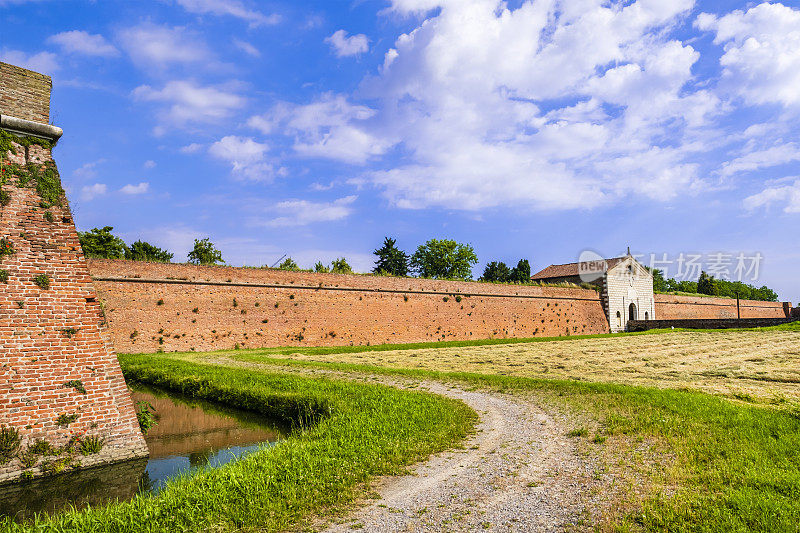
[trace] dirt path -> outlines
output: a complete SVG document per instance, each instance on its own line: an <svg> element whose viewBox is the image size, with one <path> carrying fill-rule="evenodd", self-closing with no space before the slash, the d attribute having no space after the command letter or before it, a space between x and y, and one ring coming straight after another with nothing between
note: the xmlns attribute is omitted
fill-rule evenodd
<svg viewBox="0 0 800 533"><path fill-rule="evenodd" d="M564 417L544 410L531 399L520 396L459 388L449 384L316 370L303 370L304 373L333 375L347 379L368 380L402 388L413 387L463 401L480 415L477 433L466 441L463 449L443 452L413 467L411 475L381 478L372 486L378 498L359 502L350 515L334 524L320 527L327 531L338 532L358 530L380 532L419 531L558 531L588 528L590 520L587 509L601 503L599 475L595 476L595 463L587 454L579 452L576 440L565 436L573 427ZM224 364L275 369L284 372L291 369L249 364L223 359Z"/></svg>

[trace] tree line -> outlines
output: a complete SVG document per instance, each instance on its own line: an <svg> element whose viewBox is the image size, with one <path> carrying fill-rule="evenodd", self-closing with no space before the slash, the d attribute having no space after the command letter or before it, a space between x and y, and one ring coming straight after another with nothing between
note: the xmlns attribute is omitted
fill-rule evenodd
<svg viewBox="0 0 800 533"><path fill-rule="evenodd" d="M473 246L450 239L431 239L417 247L412 255L398 248L395 238L385 237L381 247L373 251L376 259L372 274L402 277L411 276L435 279L471 280L478 259ZM769 301L777 301L778 297L775 291L765 286L757 287L743 283L719 279L702 271L698 281L678 281L673 278L665 279L662 270L653 269L654 291L658 293L677 293L701 294L735 298L737 294L742 299ZM171 262L174 254L139 239L129 246L121 239L112 234L113 227L108 226L78 233L85 256L92 257L158 262ZM530 284L531 271L528 259L520 259L514 268L500 261L492 261L487 264L478 280L484 282ZM204 265L224 264L222 254L208 238L195 239L193 248L186 257L189 263ZM345 257L334 259L329 265L318 260L312 269L303 269L290 257L286 257L277 268L281 270L347 274L354 272Z"/></svg>
<svg viewBox="0 0 800 533"><path fill-rule="evenodd" d="M731 298L739 297L740 299L764 301L778 301L778 294L767 286L758 287L741 282L718 279L702 270L697 281L676 280L673 278L665 279L662 270L654 269L653 273L654 293L677 293L700 294Z"/></svg>

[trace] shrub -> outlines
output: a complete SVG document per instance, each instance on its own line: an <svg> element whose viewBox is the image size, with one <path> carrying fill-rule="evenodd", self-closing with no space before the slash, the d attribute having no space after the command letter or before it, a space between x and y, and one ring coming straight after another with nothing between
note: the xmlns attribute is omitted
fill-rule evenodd
<svg viewBox="0 0 800 533"><path fill-rule="evenodd" d="M87 257L93 257L115 259L119 259L124 258L128 248L124 241L112 234L113 227L109 226L101 228L95 228L87 232L78 232L79 240L84 253Z"/></svg>
<svg viewBox="0 0 800 533"><path fill-rule="evenodd" d="M10 427L2 426L0 429L0 464L4 464L10 461L16 454L20 446L21 438L17 429Z"/></svg>
<svg viewBox="0 0 800 533"><path fill-rule="evenodd" d="M287 257L278 267L279 270L294 271L299 271L300 269L296 262L290 257Z"/></svg>
<svg viewBox="0 0 800 533"><path fill-rule="evenodd" d="M52 213L53 212L47 211L44 214L44 218L46 221L51 223L54 222L54 217Z"/></svg>
<svg viewBox="0 0 800 533"><path fill-rule="evenodd" d="M87 392L81 380L71 380L64 383L64 387L69 387L73 388L78 392L85 395Z"/></svg>
<svg viewBox="0 0 800 533"><path fill-rule="evenodd" d="M39 459L38 455L33 453L29 450L19 452L18 458L22 464L25 468L29 468L35 466Z"/></svg>
<svg viewBox="0 0 800 533"><path fill-rule="evenodd" d="M331 264L331 272L339 274L348 274L353 272L352 268L344 257L333 260Z"/></svg>
<svg viewBox="0 0 800 533"><path fill-rule="evenodd" d="M316 262L314 267L314 271L318 273L328 273L330 272L330 268L324 265L322 262L318 261L319 262Z"/></svg>
<svg viewBox="0 0 800 533"><path fill-rule="evenodd" d="M92 455L99 453L103 448L105 443L105 439L95 436L88 436L81 440L80 441L79 450L81 454L85 456Z"/></svg>
<svg viewBox="0 0 800 533"><path fill-rule="evenodd" d="M195 238L193 250L188 255L188 259L190 263L204 265L212 265L224 262L221 253L207 237L201 240Z"/></svg>
<svg viewBox="0 0 800 533"><path fill-rule="evenodd" d="M158 423L156 414L155 413L155 409L150 402L144 401L137 401L135 407L138 422L142 433L146 435L150 429Z"/></svg>
<svg viewBox="0 0 800 533"><path fill-rule="evenodd" d="M51 455L54 453L54 449L50 442L40 438L38 438L29 446L27 451L32 454L44 456L47 455Z"/></svg>
<svg viewBox="0 0 800 533"><path fill-rule="evenodd" d="M0 241L0 258L13 255L15 252L14 246L10 240L6 238L2 238Z"/></svg>
<svg viewBox="0 0 800 533"><path fill-rule="evenodd" d="M37 274L33 279L34 283L38 286L43 290L49 290L51 283L51 278L46 274Z"/></svg>
<svg viewBox="0 0 800 533"><path fill-rule="evenodd" d="M125 259L137 261L162 262L166 263L171 262L174 254L143 241L137 240L125 252Z"/></svg>
<svg viewBox="0 0 800 533"><path fill-rule="evenodd" d="M62 413L57 417L56 421L59 426L67 426L74 422L79 418L79 414L75 413L68 415L66 413Z"/></svg>
<svg viewBox="0 0 800 533"><path fill-rule="evenodd" d="M380 274L387 274L395 276L406 276L408 272L409 255L397 248L395 239L385 237L384 242L382 247L372 252L378 259L375 263L373 273Z"/></svg>

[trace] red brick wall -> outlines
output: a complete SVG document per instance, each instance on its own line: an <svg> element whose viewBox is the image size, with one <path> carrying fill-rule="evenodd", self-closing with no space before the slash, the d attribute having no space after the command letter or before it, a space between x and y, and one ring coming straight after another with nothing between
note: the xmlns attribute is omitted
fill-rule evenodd
<svg viewBox="0 0 800 533"><path fill-rule="evenodd" d="M108 316L113 344L119 352L139 352L229 349L238 344L242 347L349 345L587 334L608 332L608 325L598 294L593 290L505 285L368 276L304 273L254 269L102 260L89 260L89 268ZM151 282L146 280L166 280L171 283Z"/></svg>
<svg viewBox="0 0 800 533"><path fill-rule="evenodd" d="M23 436L23 448L34 439L42 438L57 446L64 444L75 432L106 438L106 445L101 454L81 459L84 465L115 461L148 454L124 379L110 343L100 305L92 285L66 198L62 198L62 205L45 209L33 183L22 189L4 161L7 181L3 189L10 194L10 204L0 207L0 238L10 239L16 251L13 255L0 258L0 268L10 273L7 283L0 282L0 426L14 426ZM17 458L0 467L0 482L16 478L23 468ZM50 151L32 145L29 150L29 161L50 161ZM46 290L36 285L32 279L39 274L48 274L52 285ZM60 414L78 415L78 419L64 428L55 422ZM64 384L72 380L80 380L87 391L85 395ZM17 156L10 156L10 162L25 163L25 150L17 145ZM52 222L45 219L45 212L52 213ZM34 467L30 472L35 475L41 471Z"/></svg>
<svg viewBox="0 0 800 533"><path fill-rule="evenodd" d="M660 320L677 319L714 319L737 318L736 300L724 298L698 297L655 294L655 305L656 319ZM745 300L740 300L740 306L741 318L781 318L786 316L782 302L769 302Z"/></svg>

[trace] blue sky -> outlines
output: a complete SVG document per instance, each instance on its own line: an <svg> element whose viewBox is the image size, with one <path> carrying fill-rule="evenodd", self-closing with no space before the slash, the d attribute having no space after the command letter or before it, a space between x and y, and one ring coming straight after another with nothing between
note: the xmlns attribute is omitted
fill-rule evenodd
<svg viewBox="0 0 800 533"><path fill-rule="evenodd" d="M171 250L182 261L195 238L210 236L229 264L270 265L287 253L305 267L343 255L360 271L368 270L385 234L409 252L432 236L472 243L480 259L476 277L487 261L529 259L535 271L551 263L574 261L585 248L613 257L629 247L644 258L700 254L704 263L720 252L731 258L711 267L735 276L736 257L763 256L755 284L775 287L782 299L800 300L797 275L800 210L800 10L790 4L724 1L388 0L295 2L242 0L91 1L82 0L0 0L0 59L53 75L52 120L66 131L55 153L80 230L110 224L128 242L140 238ZM676 263L666 265L668 276L677 274Z"/></svg>

